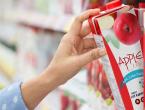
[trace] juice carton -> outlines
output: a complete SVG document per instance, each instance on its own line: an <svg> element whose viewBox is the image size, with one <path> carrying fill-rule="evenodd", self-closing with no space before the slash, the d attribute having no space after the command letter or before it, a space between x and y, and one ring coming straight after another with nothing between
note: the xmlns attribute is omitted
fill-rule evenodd
<svg viewBox="0 0 145 110"><path fill-rule="evenodd" d="M89 97L89 99L88 99L93 110L115 110L115 105L114 100L111 89L110 88L110 84L109 86L108 80L106 76L106 74L103 68L103 65L100 60L96 60L94 61L87 66L88 74L88 83L89 87L88 85L89 93L88 91Z"/></svg>
<svg viewBox="0 0 145 110"><path fill-rule="evenodd" d="M143 30L140 19L139 18L140 15L138 14L140 10L135 9L130 6L124 5L122 5L120 1L116 1L106 5L105 8L108 9L101 12L97 15L92 17L90 17L89 21L92 32L98 48L106 48L107 54L105 57L101 58L101 62L103 65L104 70L106 74L117 106L118 110L143 110L144 95L143 94L143 73L144 69L143 56L142 46Z"/></svg>
<svg viewBox="0 0 145 110"><path fill-rule="evenodd" d="M141 12L142 17L141 17L143 22L142 22L144 29L144 36L142 42L142 48L143 46L142 50L143 49L144 63L144 75L145 73L145 0L144 2L142 1L139 5L139 7L142 13ZM145 108L145 101L144 103L144 110ZM145 93L145 87L144 89L144 95ZM144 83L145 85L145 81L144 79ZM144 77L145 79L145 74Z"/></svg>

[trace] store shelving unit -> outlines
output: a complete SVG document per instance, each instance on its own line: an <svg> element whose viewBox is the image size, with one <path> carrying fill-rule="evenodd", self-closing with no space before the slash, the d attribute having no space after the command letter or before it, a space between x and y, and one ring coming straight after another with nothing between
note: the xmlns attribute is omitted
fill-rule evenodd
<svg viewBox="0 0 145 110"><path fill-rule="evenodd" d="M19 30L25 31L22 33L24 38L22 39L27 39L32 40L32 41L28 43L27 41L22 44L20 44L25 46L20 48L24 49L28 49L25 45L29 45L31 49L29 50L30 52L34 50L34 54L33 52L28 55L30 55L29 57L36 61L35 57L40 55L38 54L35 55L36 48L34 44L33 46L33 43L38 42L36 37L38 37L39 36L39 31L43 33L44 34L40 35L41 37L45 36L49 33L50 34L51 33L53 38L54 32L56 35L56 33L62 36L68 31L76 15L76 14L49 15L49 13L45 14L34 10L16 9L18 8L14 7L11 9L6 9L6 11L4 11L3 15L0 15L4 21L9 23L16 24L11 27L16 26L15 30L14 30L16 34L19 28L23 28ZM92 103L89 99L93 97L95 97L95 93L90 97L90 90L87 83L87 73L86 69L82 69L82 71L69 81L65 84L61 86L45 98L44 100L36 110L58 110L60 109L54 106L56 106L60 107L60 105L53 103L50 105L51 100L54 99L54 103L55 101L59 102L59 98L62 91L63 91L67 92L70 96L79 101L83 104L82 105L79 110L94 110L91 105L90 103ZM37 70L35 70L35 68L30 67L30 71L32 68L32 74L28 73L24 74L23 73L25 73L23 69L22 71L23 71L22 75L21 73L17 73L17 63L23 63L18 61L19 46L18 43L23 41L18 41L14 44L18 50L18 51L15 52L11 49L0 43L0 70L4 72L0 73L2 74L9 80L7 81L12 81L24 79L24 80L37 75ZM4 41L5 42L9 44L10 37L11 35L4 34L0 30L0 35L7 39L5 39L1 40L1 37L0 37L0 41ZM74 8L76 12L80 9L79 2L79 0L74 0L76 4ZM35 65L35 61L31 63ZM24 0L24 3L27 2L27 0ZM29 35L26 37L29 32L31 34ZM91 100L94 101L94 105L96 100ZM63 1L67 2L69 1L65 0ZM35 34L38 34L38 36L35 36ZM17 40L19 39L17 38L13 38ZM22 55L24 55L23 52L22 50ZM25 56L20 56L21 57L27 57ZM24 60L20 60L20 61L24 61L25 59ZM12 4L13 0L11 0ZM51 106L51 108L47 107ZM56 3L56 0L52 0L55 1ZM19 76L20 74L21 78ZM52 98L56 97L58 98Z"/></svg>
<svg viewBox="0 0 145 110"><path fill-rule="evenodd" d="M39 29L48 30L59 32L66 33L68 30L75 16L71 15L67 15L59 16L61 15L56 16L52 15L47 15L39 13L26 11L21 10L17 11L16 10L12 11L11 10L7 12L4 17L5 19L10 21L25 25L26 26L34 27Z"/></svg>
<svg viewBox="0 0 145 110"><path fill-rule="evenodd" d="M72 79L65 84L59 87L60 89L65 91L71 94L73 94L71 95L77 98L83 102L88 102L88 89L86 79L86 70L84 70L86 69L82 70Z"/></svg>
<svg viewBox="0 0 145 110"><path fill-rule="evenodd" d="M62 34L67 32L74 18L75 17L71 15L59 16L49 16L39 13L22 11L22 10L20 11L8 11L5 15L4 17L6 21L12 22L25 27L34 28L41 30L57 32L63 33ZM58 94L58 91L64 91L71 95L73 97L81 101L84 105L87 101L87 97L83 97L86 96L87 96L88 88L87 90L86 74L86 70L82 70L78 75L69 81L64 85L60 86L55 92L57 91ZM12 63L8 64L3 63L0 65L0 69L3 70L3 75L5 76L12 81L13 80L15 80L16 67ZM3 45L1 43L0 47L1 53L7 54L6 55L2 55L6 57L6 58L1 58L0 59L1 59L5 60L2 62L7 62L7 56L8 58L9 56L10 60L8 60L16 63L16 53L14 53L14 52ZM38 109L43 108L48 109L47 106L49 106L49 103L45 103L50 100L49 95L48 97L44 99L44 103L42 103L43 107L39 106L41 107L35 108ZM91 108L88 104L87 106L89 109L89 107ZM58 25L51 24L53 23L56 22L54 23ZM86 107L82 107L82 109L83 110L83 108L87 108ZM10 55L8 56L7 55L8 53ZM57 110L59 109L55 109L53 110ZM53 92L52 94L54 95ZM51 98L51 93L50 96ZM24 79L26 79L25 77ZM51 104L50 106L52 106ZM58 99L57 100L58 102Z"/></svg>
<svg viewBox="0 0 145 110"><path fill-rule="evenodd" d="M0 70L2 71L3 75L4 75L8 78L6 79L9 79L11 82L16 72L16 64L15 66L16 62L16 53L4 46L5 45L0 44Z"/></svg>

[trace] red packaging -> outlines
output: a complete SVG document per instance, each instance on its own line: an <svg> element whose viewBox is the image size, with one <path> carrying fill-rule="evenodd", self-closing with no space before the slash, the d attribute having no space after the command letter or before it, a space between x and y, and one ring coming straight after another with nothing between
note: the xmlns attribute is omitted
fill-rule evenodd
<svg viewBox="0 0 145 110"><path fill-rule="evenodd" d="M88 80L89 90L90 90L88 94L89 94L89 99L88 99L93 110L116 110L114 100L111 89L110 88L107 78L105 71L103 70L103 66L100 60L95 60L97 61L93 61L90 65L89 63L87 70L88 70ZM90 67L91 65L91 69Z"/></svg>
<svg viewBox="0 0 145 110"><path fill-rule="evenodd" d="M143 58L143 25L143 18L142 14L143 10L134 8L131 7L126 5L122 5L120 1L118 0L117 0L111 3L110 3L105 6L106 10L102 12L101 11L99 15L94 16L89 19L90 26L97 45L100 48L106 48L107 54L105 57L101 58L101 62L103 65L103 67L107 76L109 83L113 93L118 110L143 110L144 95L143 94L143 73L144 69Z"/></svg>
<svg viewBox="0 0 145 110"><path fill-rule="evenodd" d="M143 15L144 37L143 37L142 46L143 46L143 56L144 56L144 74L145 74L145 2L144 3L143 2L139 4L139 7L140 9L144 10L142 14ZM145 110L145 102L144 102L144 110ZM144 88L144 94L145 94L145 88ZM145 75L144 75L144 79L145 79ZM144 84L145 84L145 80L144 80Z"/></svg>

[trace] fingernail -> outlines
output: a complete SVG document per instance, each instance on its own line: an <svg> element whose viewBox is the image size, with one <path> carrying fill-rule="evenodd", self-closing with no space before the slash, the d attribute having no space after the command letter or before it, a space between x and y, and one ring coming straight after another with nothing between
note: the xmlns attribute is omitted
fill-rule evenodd
<svg viewBox="0 0 145 110"><path fill-rule="evenodd" d="M99 49L99 55L102 56L106 55L106 49L104 47L103 49Z"/></svg>

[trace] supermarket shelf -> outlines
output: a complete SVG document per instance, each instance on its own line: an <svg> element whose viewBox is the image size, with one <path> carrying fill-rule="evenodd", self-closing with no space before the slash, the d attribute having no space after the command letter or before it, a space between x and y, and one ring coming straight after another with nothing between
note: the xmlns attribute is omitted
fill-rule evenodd
<svg viewBox="0 0 145 110"><path fill-rule="evenodd" d="M12 80L14 75L15 75L16 71L16 66L15 68L16 62L16 53L11 50L3 45L1 43L0 46L0 69L2 72L1 73L5 76L11 81Z"/></svg>
<svg viewBox="0 0 145 110"><path fill-rule="evenodd" d="M9 85L10 83L10 82L3 74L1 70L0 73L0 90Z"/></svg>
<svg viewBox="0 0 145 110"><path fill-rule="evenodd" d="M74 98L79 99L82 104L82 108L81 106L80 110L95 110L90 106L89 97L89 90L86 84L79 82L77 79L73 78L73 79L69 81L64 85L59 87L59 89L60 89L69 93L71 97L72 96Z"/></svg>
<svg viewBox="0 0 145 110"><path fill-rule="evenodd" d="M73 79L75 79L81 83L87 85L87 71L84 67L76 76L75 75Z"/></svg>
<svg viewBox="0 0 145 110"><path fill-rule="evenodd" d="M88 94L89 90L88 91L87 81L86 77L87 79L87 74L86 69L82 69L79 73L70 80L65 84L59 87L59 89L67 92L73 96L74 97L78 99L84 103L88 101L88 96L89 98Z"/></svg>
<svg viewBox="0 0 145 110"><path fill-rule="evenodd" d="M18 29L15 24L14 26L13 24L0 22L0 41L8 45L11 45L12 47L16 45L17 36L18 30Z"/></svg>
<svg viewBox="0 0 145 110"><path fill-rule="evenodd" d="M79 109L82 110L92 110L94 109L87 104L85 104Z"/></svg>
<svg viewBox="0 0 145 110"><path fill-rule="evenodd" d="M67 32L74 18L74 16L70 15L54 16L52 15L48 16L50 15L45 15L40 13L30 12L24 11L20 10L22 11L7 11L4 18L7 20L14 21L14 22L23 24L27 26L34 27L41 29L48 30L56 31L65 33L66 32Z"/></svg>
<svg viewBox="0 0 145 110"><path fill-rule="evenodd" d="M71 94L73 94L71 95L83 101L84 102L88 101L87 100L87 98L83 96L87 96L88 92L87 81L86 77L87 79L87 74L86 69L82 69L79 73L70 80L65 84L59 87L59 89L63 90Z"/></svg>

